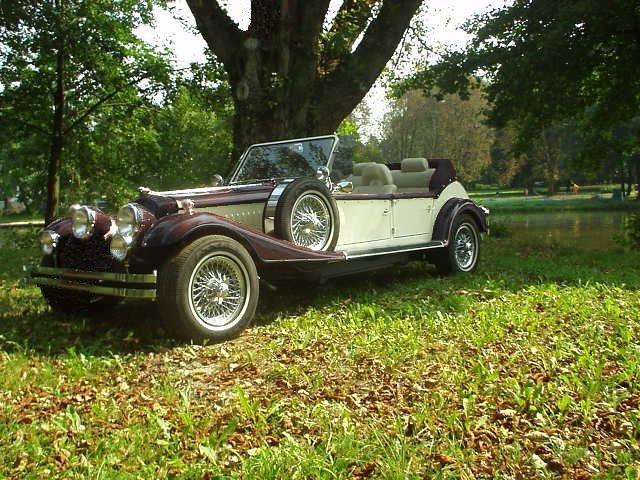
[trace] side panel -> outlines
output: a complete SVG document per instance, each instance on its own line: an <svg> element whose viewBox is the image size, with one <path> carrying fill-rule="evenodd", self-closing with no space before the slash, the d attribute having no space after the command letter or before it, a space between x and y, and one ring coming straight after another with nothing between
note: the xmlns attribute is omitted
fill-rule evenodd
<svg viewBox="0 0 640 480"><path fill-rule="evenodd" d="M337 200L340 218L340 235L335 250L340 251L351 245L391 239L392 218L391 209L391 200L377 199L371 200Z"/></svg>
<svg viewBox="0 0 640 480"><path fill-rule="evenodd" d="M393 200L393 210L394 238L399 238L420 235L430 234L433 222L431 217L433 212L433 205L435 200L432 198L416 198L412 199L399 199Z"/></svg>
<svg viewBox="0 0 640 480"><path fill-rule="evenodd" d="M211 207L199 208L198 211L212 213L229 219L257 230L263 230L263 217L264 203L250 203L248 204L241 204L227 205Z"/></svg>

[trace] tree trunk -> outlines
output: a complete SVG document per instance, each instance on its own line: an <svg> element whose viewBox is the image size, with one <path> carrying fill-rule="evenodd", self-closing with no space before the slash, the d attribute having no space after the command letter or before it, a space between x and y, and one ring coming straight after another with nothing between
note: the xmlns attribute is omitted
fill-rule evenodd
<svg viewBox="0 0 640 480"><path fill-rule="evenodd" d="M552 196L557 194L557 186L559 178L559 168L557 147L555 148L554 138L548 138L554 134L543 128L542 134L543 148L546 166L546 176L548 189L547 196Z"/></svg>
<svg viewBox="0 0 640 480"><path fill-rule="evenodd" d="M199 30L210 48L223 65L228 75L235 106L233 159L237 160L248 145L259 142L331 134L358 104L373 84L394 52L422 0L385 0L381 2L344 1L330 28L323 36L323 26L331 0L251 0L251 23L246 31L240 30L217 0L187 0Z"/></svg>
<svg viewBox="0 0 640 480"><path fill-rule="evenodd" d="M64 122L65 90L64 77L65 73L64 56L64 48L61 28L58 28L58 45L56 55L56 84L54 94L54 106L49 165L47 188L47 201L45 215L45 224L48 224L56 218L58 212L60 196L60 175L61 161L64 144ZM64 9L63 0L57 0L56 5L59 17L62 17Z"/></svg>
<svg viewBox="0 0 640 480"><path fill-rule="evenodd" d="M636 200L640 200L640 153L635 156L636 164Z"/></svg>
<svg viewBox="0 0 640 480"><path fill-rule="evenodd" d="M624 159L625 158L621 157L620 174L620 188L623 195L624 195L626 188L626 179L625 164Z"/></svg>

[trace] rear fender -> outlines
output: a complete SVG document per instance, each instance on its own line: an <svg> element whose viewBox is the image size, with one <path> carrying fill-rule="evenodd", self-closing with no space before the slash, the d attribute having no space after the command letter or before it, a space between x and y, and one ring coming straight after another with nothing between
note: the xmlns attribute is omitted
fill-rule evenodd
<svg viewBox="0 0 640 480"><path fill-rule="evenodd" d="M256 262L260 264L268 264L290 262L328 261L345 259L342 253L328 252L319 252L295 245L286 241L269 236L261 232L223 217L207 212L191 214L184 213L169 215L157 221L146 233L136 254L156 265L161 264L172 251L185 245L196 239L206 235L225 235L238 241L246 248Z"/></svg>
<svg viewBox="0 0 640 480"><path fill-rule="evenodd" d="M484 210L471 200L463 198L451 198L443 205L438 214L434 226L432 240L449 240L453 222L458 215L463 214L469 214L475 220L479 230L482 232L488 232L488 223L487 216Z"/></svg>

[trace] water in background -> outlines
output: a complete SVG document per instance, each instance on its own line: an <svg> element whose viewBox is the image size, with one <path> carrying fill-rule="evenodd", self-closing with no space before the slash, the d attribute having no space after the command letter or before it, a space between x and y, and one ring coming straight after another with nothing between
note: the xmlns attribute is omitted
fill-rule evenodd
<svg viewBox="0 0 640 480"><path fill-rule="evenodd" d="M615 245L614 236L622 234L622 226L627 213L618 211L605 211L583 212L568 211L564 212L520 213L491 215L491 221L507 225L515 238L536 237L542 242L563 245L578 246L582 248L597 249L607 249Z"/></svg>

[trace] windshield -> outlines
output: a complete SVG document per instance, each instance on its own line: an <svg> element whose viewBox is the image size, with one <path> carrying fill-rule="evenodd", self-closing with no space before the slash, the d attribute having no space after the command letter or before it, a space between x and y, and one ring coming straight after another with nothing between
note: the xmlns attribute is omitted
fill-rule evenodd
<svg viewBox="0 0 640 480"><path fill-rule="evenodd" d="M318 167L327 166L336 142L335 136L296 140L277 143L251 146L246 153L238 169L232 178L230 183L243 183L254 181L283 178L294 178L310 176L314 176Z"/></svg>

